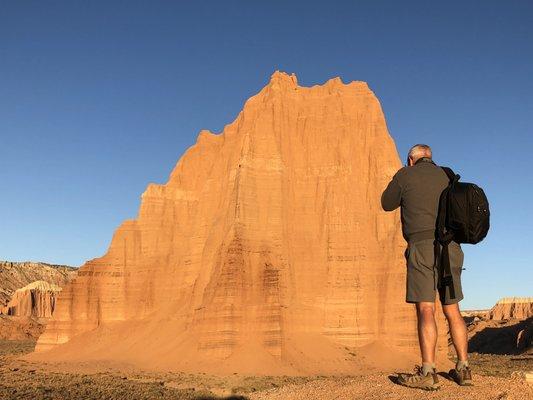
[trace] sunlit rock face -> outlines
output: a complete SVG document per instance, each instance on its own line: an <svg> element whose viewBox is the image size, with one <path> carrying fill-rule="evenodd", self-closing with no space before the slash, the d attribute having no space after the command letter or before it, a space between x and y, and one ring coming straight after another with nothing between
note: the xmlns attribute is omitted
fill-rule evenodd
<svg viewBox="0 0 533 400"><path fill-rule="evenodd" d="M21 288L16 290L8 304L2 310L2 314L11 316L22 317L51 318L54 310L57 297L62 288L45 281L36 281Z"/></svg>
<svg viewBox="0 0 533 400"><path fill-rule="evenodd" d="M266 87L249 99L236 119L219 134L201 130L196 143L181 157L166 184L149 184L142 197L138 218L126 221L116 230L107 254L84 264L75 280L61 291L53 318L38 341L37 351L49 350L63 343L61 354L75 354L78 359L97 357L132 361L154 366L204 370L223 359L228 371L269 372L297 371L311 373L324 369L341 370L352 361L336 350L356 348L378 342L397 350L417 350L414 309L405 303L405 258L398 212L386 213L381 210L380 196L389 179L401 165L393 139L389 136L380 103L364 81L345 84L337 77L320 86L301 87L294 75L275 72ZM105 352L98 353L103 343L108 343Z"/></svg>
<svg viewBox="0 0 533 400"><path fill-rule="evenodd" d="M489 312L489 318L496 320L513 319L524 320L533 316L533 297L509 297L500 299L496 304Z"/></svg>

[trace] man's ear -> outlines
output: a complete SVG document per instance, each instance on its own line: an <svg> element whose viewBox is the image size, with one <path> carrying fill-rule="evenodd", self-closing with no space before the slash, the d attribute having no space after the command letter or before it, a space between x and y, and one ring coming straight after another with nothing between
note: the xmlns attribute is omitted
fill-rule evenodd
<svg viewBox="0 0 533 400"><path fill-rule="evenodd" d="M413 164L413 159L410 157L408 157L408 166L412 166Z"/></svg>

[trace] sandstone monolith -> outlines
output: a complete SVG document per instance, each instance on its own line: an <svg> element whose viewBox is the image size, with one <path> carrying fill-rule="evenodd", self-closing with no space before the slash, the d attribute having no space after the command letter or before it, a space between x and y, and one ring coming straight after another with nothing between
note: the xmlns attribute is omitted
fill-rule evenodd
<svg viewBox="0 0 533 400"><path fill-rule="evenodd" d="M295 77L276 71L267 86L248 100L237 118L219 134L201 130L195 143L180 159L166 184L150 184L144 193L137 218L123 223L116 231L106 255L85 263L74 280L61 291L53 318L38 341L35 357L51 360L115 360L161 369L279 374L284 373L355 372L364 360L378 360L382 363L404 360L401 355L407 352L418 358L414 308L405 303L405 243L402 237L398 212L386 213L381 210L380 195L392 175L401 165L395 145L388 132L382 110L375 95L364 82L343 83L338 77L321 86L301 87ZM446 338L442 335L441 348L446 348Z"/></svg>

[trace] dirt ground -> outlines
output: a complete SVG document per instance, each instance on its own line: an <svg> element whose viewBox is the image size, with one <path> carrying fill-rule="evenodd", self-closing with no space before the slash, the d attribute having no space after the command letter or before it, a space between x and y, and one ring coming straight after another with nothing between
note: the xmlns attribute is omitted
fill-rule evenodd
<svg viewBox="0 0 533 400"><path fill-rule="evenodd" d="M471 354L475 383L474 387L460 387L448 380L444 371L440 375L441 389L432 393L395 385L395 375L386 373L357 376L337 377L318 376L310 377L266 377L233 375L220 377L204 374L156 373L103 365L87 365L85 373L67 371L66 366L30 363L16 358L20 355L31 352L35 345L35 341L0 341L0 400L21 399L39 400L44 399L61 400L65 399L102 400L126 399L130 400L145 399L235 399L371 399L473 399L494 400L533 399L533 386L524 381L524 372L533 370L533 358L529 356L520 357Z"/></svg>

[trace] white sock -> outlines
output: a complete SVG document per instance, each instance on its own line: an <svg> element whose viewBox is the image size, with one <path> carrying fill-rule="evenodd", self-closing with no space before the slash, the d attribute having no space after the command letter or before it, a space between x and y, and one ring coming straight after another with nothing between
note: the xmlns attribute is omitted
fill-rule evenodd
<svg viewBox="0 0 533 400"><path fill-rule="evenodd" d="M456 362L456 366L455 369L459 371L465 367L468 367L468 360L459 360Z"/></svg>
<svg viewBox="0 0 533 400"><path fill-rule="evenodd" d="M427 375L428 373L432 373L433 371L433 363L427 363L423 362L422 365L422 371L423 375Z"/></svg>

